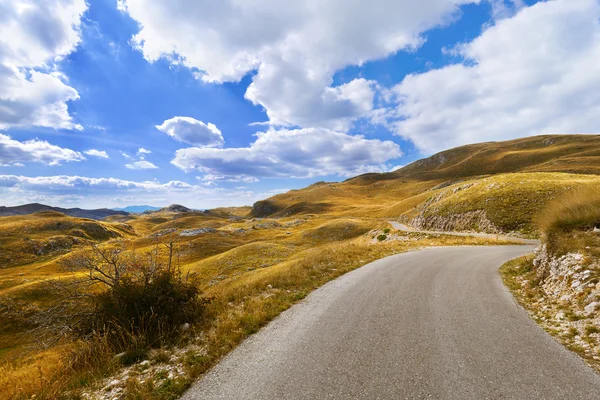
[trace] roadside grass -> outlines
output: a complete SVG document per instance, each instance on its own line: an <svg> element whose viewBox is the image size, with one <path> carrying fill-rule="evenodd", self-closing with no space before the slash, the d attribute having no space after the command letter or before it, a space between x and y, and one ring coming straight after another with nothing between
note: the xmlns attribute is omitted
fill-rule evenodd
<svg viewBox="0 0 600 400"><path fill-rule="evenodd" d="M555 255L560 256L573 251L578 251L586 255L591 260L600 258L600 235L591 231L596 227L600 228L600 186L573 189L551 202L547 206L537 219L549 252Z"/></svg>

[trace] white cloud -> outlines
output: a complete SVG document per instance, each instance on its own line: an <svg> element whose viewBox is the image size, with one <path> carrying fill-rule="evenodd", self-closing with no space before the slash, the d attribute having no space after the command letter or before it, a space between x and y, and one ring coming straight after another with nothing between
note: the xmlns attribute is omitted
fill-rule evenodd
<svg viewBox="0 0 600 400"><path fill-rule="evenodd" d="M259 179L255 177L246 175L228 176L209 174L204 175L196 178L202 181L215 183L213 181L232 182L237 182L254 183L259 181Z"/></svg>
<svg viewBox="0 0 600 400"><path fill-rule="evenodd" d="M109 158L108 153L107 155L106 151L102 151L94 149L89 149L91 150L84 151L84 154L92 156L101 158L105 158L105 159Z"/></svg>
<svg viewBox="0 0 600 400"><path fill-rule="evenodd" d="M137 152L137 156L141 158L142 159L146 156L144 155L150 154L153 152L144 148L139 148Z"/></svg>
<svg viewBox="0 0 600 400"><path fill-rule="evenodd" d="M156 128L172 137L178 141L200 147L221 147L225 143L221 132L214 124L210 123L206 124L203 122L190 117L177 116L164 121L161 125L157 125Z"/></svg>
<svg viewBox="0 0 600 400"><path fill-rule="evenodd" d="M223 206L233 206L250 205L257 201L289 189L277 189L260 192L255 192L248 190L228 190L220 188L209 188L199 185L193 185L180 181L171 181L164 183L153 181L133 181L114 178L93 178L77 176L45 176L31 177L15 175L0 175L0 196L3 201L3 205L13 205L34 202L40 202L52 205L59 205L67 203L77 206L90 208L109 207L136 204L166 205L174 203L182 204L195 208L209 208Z"/></svg>
<svg viewBox="0 0 600 400"><path fill-rule="evenodd" d="M394 90L400 103L393 117L398 119L389 125L398 134L413 141L421 150L432 152L463 144L491 140L500 140L547 133L598 133L600 129L600 37L600 3L595 0L555 0L536 4L520 11L514 17L501 20L473 41L457 48L466 61L462 64L453 65L421 74L409 75Z"/></svg>
<svg viewBox="0 0 600 400"><path fill-rule="evenodd" d="M142 169L154 169L158 168L157 166L150 162L145 160L140 160L125 165L126 168L131 169L137 169L135 170Z"/></svg>
<svg viewBox="0 0 600 400"><path fill-rule="evenodd" d="M72 150L53 145L45 141L35 139L22 142L13 139L9 136L4 134L0 134L0 166L21 166L25 163L35 162L53 166L59 165L64 162L82 161L86 158L80 153Z"/></svg>
<svg viewBox="0 0 600 400"><path fill-rule="evenodd" d="M88 8L84 0L46 0L42 1L22 0L0 0L0 88L0 128L36 126L69 129L82 129L81 125L74 123L67 106L68 101L77 100L79 96L76 90L68 85L67 78L58 71L56 63L74 50L80 41L80 28L82 16Z"/></svg>
<svg viewBox="0 0 600 400"><path fill-rule="evenodd" d="M189 0L158 1L142 0L119 0L119 8L139 22L140 30L131 41L151 63L163 57L174 64L184 65L194 70L199 78L207 82L238 81L249 72L257 70L245 95L250 101L264 107L272 124L281 126L324 127L342 130L348 128L356 118L362 117L372 109L373 83L362 78L333 88L333 73L349 65L359 65L368 61L382 58L401 50L410 50L421 45L424 39L419 35L429 28L447 23L455 17L461 4L476 3L480 0L374 0L370 1L322 0L287 1L283 7L280 0L227 1Z"/></svg>
<svg viewBox="0 0 600 400"><path fill-rule="evenodd" d="M120 153L124 158L128 159L132 159L132 157L128 154L122 151L120 151Z"/></svg>
<svg viewBox="0 0 600 400"><path fill-rule="evenodd" d="M325 129L308 128L293 130L271 130L257 134L257 140L248 147L219 149L215 148L190 148L178 150L172 164L186 171L198 170L208 176L208 180L238 179L242 177L258 178L263 177L309 177L331 175L350 176L367 172L380 172L387 171L386 161L397 158L401 155L400 146L390 141L370 140L360 136L353 136Z"/></svg>

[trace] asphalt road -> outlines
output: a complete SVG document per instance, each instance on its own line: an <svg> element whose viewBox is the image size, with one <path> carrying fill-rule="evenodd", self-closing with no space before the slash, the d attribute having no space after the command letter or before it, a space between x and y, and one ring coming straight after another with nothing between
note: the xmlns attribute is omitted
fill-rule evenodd
<svg viewBox="0 0 600 400"><path fill-rule="evenodd" d="M600 376L536 325L516 303L501 281L496 269L505 261L532 251L532 246L436 248L401 254L379 260L345 275L320 288L243 343L188 391L183 399L560 399L600 399Z"/></svg>
<svg viewBox="0 0 600 400"><path fill-rule="evenodd" d="M387 221L394 229L401 231L408 232L414 232L434 234L439 234L465 237L470 236L488 239L498 239L507 240L515 242L519 242L527 244L539 245L539 240L533 239L528 239L512 236L508 236L491 234L472 232L462 232L440 231L427 231L417 230L406 225L395 221Z"/></svg>

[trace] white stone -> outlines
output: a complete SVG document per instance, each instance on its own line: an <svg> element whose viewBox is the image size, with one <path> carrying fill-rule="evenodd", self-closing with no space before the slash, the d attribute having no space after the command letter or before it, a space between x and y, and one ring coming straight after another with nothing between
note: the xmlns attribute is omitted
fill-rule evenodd
<svg viewBox="0 0 600 400"><path fill-rule="evenodd" d="M595 301L585 306L584 311L586 315L590 315L591 314L600 306L600 302Z"/></svg>
<svg viewBox="0 0 600 400"><path fill-rule="evenodd" d="M575 281L571 284L571 288L575 288L581 285L581 281L577 280Z"/></svg>
<svg viewBox="0 0 600 400"><path fill-rule="evenodd" d="M571 299L571 295L566 294L560 297L561 302L562 301L569 302Z"/></svg>
<svg viewBox="0 0 600 400"><path fill-rule="evenodd" d="M565 316L564 312L560 312L556 314L555 319L560 320L562 320L566 317Z"/></svg>

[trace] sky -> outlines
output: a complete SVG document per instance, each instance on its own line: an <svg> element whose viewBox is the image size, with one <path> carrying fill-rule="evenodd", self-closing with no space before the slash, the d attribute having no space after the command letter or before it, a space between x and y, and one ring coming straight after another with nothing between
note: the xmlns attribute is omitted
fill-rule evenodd
<svg viewBox="0 0 600 400"><path fill-rule="evenodd" d="M158 206L178 203L195 208L250 205L261 199L319 181L338 181L367 172L389 172L422 157L460 145L543 134L600 133L600 0L300 0L0 0L0 206L37 202L62 207L109 208L143 204Z"/></svg>

